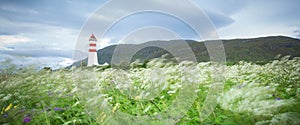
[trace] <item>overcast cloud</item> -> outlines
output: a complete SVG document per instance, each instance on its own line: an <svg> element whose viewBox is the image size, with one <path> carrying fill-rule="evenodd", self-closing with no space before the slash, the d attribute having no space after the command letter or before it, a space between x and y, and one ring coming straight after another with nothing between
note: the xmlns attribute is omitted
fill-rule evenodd
<svg viewBox="0 0 300 125"><path fill-rule="evenodd" d="M0 6L0 61L8 58L13 59L14 63L19 64L40 63L44 66L49 66L57 68L63 66L70 65L77 38L83 25L87 19L98 7L103 6L106 0L85 0L87 1L71 0L64 1L58 0L29 0L25 1L19 0L2 0ZM298 38L300 38L300 11L299 9L300 1L296 0L291 0L287 1L281 0L246 0L242 1L230 0L223 1L215 0L191 0L198 6L203 9L205 13L209 16L217 30L219 37L223 39L238 38L243 38L278 35L283 35ZM169 19L159 15L149 14L132 16L120 22L106 34L105 38L100 40L99 49L109 45L118 43L128 32L134 32L128 26L151 24L162 27L166 27L179 34L182 38L199 40L184 23L180 23L180 21L170 21L173 23L165 23ZM119 5L119 8L108 12L112 15L116 15L127 11L122 9L123 5ZM158 6L164 4L173 4L175 8L181 5L178 3L166 3L160 0L155 0ZM100 20L109 22L112 17L104 17L99 15L95 17ZM193 12L186 15L194 19ZM145 34L152 29L145 29ZM141 40L133 38L136 42ZM162 37L158 34L158 38L163 39ZM150 17L153 20L145 20ZM135 33L142 36L142 33ZM133 3L128 2L129 5ZM85 33L88 35L91 33ZM128 37L126 40L130 40Z"/></svg>

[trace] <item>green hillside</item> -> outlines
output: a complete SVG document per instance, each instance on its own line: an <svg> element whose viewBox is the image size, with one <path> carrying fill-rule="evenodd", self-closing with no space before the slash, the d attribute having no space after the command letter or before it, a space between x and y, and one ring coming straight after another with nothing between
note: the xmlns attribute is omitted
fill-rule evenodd
<svg viewBox="0 0 300 125"><path fill-rule="evenodd" d="M292 57L300 57L300 40L298 39L282 36L271 36L269 37L265 37L246 39L240 39L222 40L225 49L226 57L226 61L229 63L236 63L240 61L244 61L258 63L266 63L272 61L275 57L279 55L284 56L289 55ZM150 46L152 47L147 47L140 50L134 55L131 61L138 59L142 61L151 60L149 59L158 58L163 55L168 54L167 58L172 58L172 55L165 50L161 48ZM187 40L187 42L192 49L195 55L198 62L205 62L210 60L208 52L203 42L212 42L210 41L204 41L200 42L191 40ZM99 50L98 51L98 60L99 64L103 64L106 62L110 64L112 56L117 45L112 45ZM170 45L170 46L182 41L176 40L172 40L170 41L151 41L141 44L135 44L137 45L130 44L126 44L118 45L118 47L126 47L126 50L131 50L137 47L151 45L154 43L160 45L166 46ZM73 64L73 66L86 65L86 59L81 62L77 62ZM189 48L181 48L178 46L177 50L185 52L185 49L191 49Z"/></svg>

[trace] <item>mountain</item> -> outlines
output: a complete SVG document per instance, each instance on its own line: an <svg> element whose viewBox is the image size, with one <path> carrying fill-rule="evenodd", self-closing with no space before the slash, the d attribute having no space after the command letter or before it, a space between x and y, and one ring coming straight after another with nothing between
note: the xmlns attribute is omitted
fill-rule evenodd
<svg viewBox="0 0 300 125"><path fill-rule="evenodd" d="M226 61L230 63L235 63L241 61L245 61L257 63L265 63L274 60L275 57L280 54L282 56L290 55L292 59L292 57L300 57L300 40L294 38L283 36L268 36L270 37L265 37L246 39L240 39L222 40L225 50L226 57ZM121 53L125 55L129 53L133 50L139 49L144 46L150 46L139 50L133 57L131 61L138 59L142 61L150 60L151 59L161 57L162 55L169 54L166 58L172 58L172 55L167 51L161 48L151 46L152 45L157 45L164 46L183 52L190 47L196 56L197 62L209 61L210 59L208 55L208 52L204 44L204 42L200 42L191 40L186 40L189 46L187 48L180 46L175 46L180 44L181 40L172 40L170 41L151 41L141 44L126 44L114 45L106 47L97 51L99 64L103 64L106 62L110 64L112 56L117 46L124 49ZM87 59L77 62L76 62L71 66L81 66L79 65L85 66ZM210 42L209 40L205 42Z"/></svg>

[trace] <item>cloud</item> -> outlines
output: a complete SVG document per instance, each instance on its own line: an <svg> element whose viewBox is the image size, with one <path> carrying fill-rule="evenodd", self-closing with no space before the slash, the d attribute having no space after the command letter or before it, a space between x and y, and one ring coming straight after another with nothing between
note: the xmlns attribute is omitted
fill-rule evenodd
<svg viewBox="0 0 300 125"><path fill-rule="evenodd" d="M216 0L208 0L210 1L204 0L191 0L195 3L200 7L205 10L211 11L217 13L224 14L222 15L230 16L241 11L242 10L247 7L248 3L252 1L242 0L243 1L231 0L222 1Z"/></svg>
<svg viewBox="0 0 300 125"><path fill-rule="evenodd" d="M30 1L25 2L19 1L18 4L12 4L15 2L10 2L3 0L0 6L0 14L2 18L0 18L0 60L4 60L6 58L12 58L16 64L27 63L33 63L42 61L41 65L42 64L58 67L59 63L66 64L65 59L70 59L72 56L76 38L78 33L80 29L75 29L69 26L74 24L74 20L81 20L81 23L77 23L75 27L79 28L84 21L84 18L70 13L78 10L74 9L73 11L68 11L60 10L64 7L53 9L49 8L51 3L44 5L39 1L34 2ZM57 18L60 16L65 18ZM66 10L71 8L66 7ZM35 5L38 3L39 5ZM23 61L16 61L21 60Z"/></svg>
<svg viewBox="0 0 300 125"><path fill-rule="evenodd" d="M48 59L59 65L59 63L66 64L74 51L75 45L84 53L88 46L88 38L93 31L100 40L100 34L106 31L98 29L109 23L117 17L127 12L128 8L123 9L125 5L131 7L135 5L132 2L122 1L113 8L108 8L92 17L95 18L95 22L93 22L88 30L83 30L83 36L78 39L81 43L75 44L80 32L80 28L88 16L97 8L104 5L108 0L98 0L76 1L71 0L65 1L56 0L48 1L32 0L26 1L2 0L0 7L0 60L8 56L19 57L34 61ZM211 20L218 32L221 38L237 38L254 37L270 35L285 35L300 38L299 27L300 14L299 7L300 1L292 0L288 2L284 1L275 1L267 0L263 1L257 0L246 0L242 1L230 0L225 1L213 0L192 0L197 6L201 7ZM141 27L150 26L157 26L168 29L178 34L179 37L199 40L190 28L183 23L173 18L150 14L142 16L137 15L133 16L129 16L116 24L99 42L99 47L102 48L109 45L117 43L122 40L138 43L156 39L172 39L172 32L165 30L152 28L140 29ZM199 17L198 13L189 13L190 7L179 3L183 1L172 1L150 0L148 1L133 1L141 8L152 9L148 6L150 2L155 4L154 10L160 8L167 7L174 12L185 16L189 19L197 18L201 20L205 18ZM202 27L203 32L208 29ZM199 24L204 22L191 22ZM102 14L107 12L108 16ZM59 58L56 61L55 57Z"/></svg>
<svg viewBox="0 0 300 125"><path fill-rule="evenodd" d="M255 37L266 36L283 35L293 37L298 37L294 32L295 30L294 25L299 24L300 16L300 12L298 8L300 1L293 1L289 2L283 1L267 1L269 0L263 1L256 0L252 2L248 2L246 7L231 16L234 21L231 25L218 29L219 35L223 38L229 39L232 38L244 38Z"/></svg>
<svg viewBox="0 0 300 125"><path fill-rule="evenodd" d="M69 58L65 58L63 61L59 62L59 65L63 67L70 66L72 64L73 64L74 61L73 60Z"/></svg>
<svg viewBox="0 0 300 125"><path fill-rule="evenodd" d="M68 28L50 25L37 23L23 23L3 21L4 25L0 25L0 29L9 29L17 35L0 35L0 46L2 46L2 51L0 47L0 52L8 54L25 56L40 57L52 57L56 56L63 57L72 57L72 52L74 48L77 35L79 30ZM4 44L5 46L6 49L4 49Z"/></svg>
<svg viewBox="0 0 300 125"><path fill-rule="evenodd" d="M293 32L297 38L300 38L300 27L297 27L299 28L293 31Z"/></svg>
<svg viewBox="0 0 300 125"><path fill-rule="evenodd" d="M106 47L110 45L111 39L109 38L104 38L99 42L100 44L100 48L102 48Z"/></svg>
<svg viewBox="0 0 300 125"><path fill-rule="evenodd" d="M26 66L30 64L34 64L41 67L51 67L55 69L67 66L71 63L75 41L78 31L78 30L61 27L48 25L36 24L32 23L27 28L28 32L25 32L20 35L16 35L6 36L6 41L9 37L10 41L9 44L5 44L5 49L0 49L0 62L8 58L13 60L13 64ZM14 25L17 27L19 24Z"/></svg>
<svg viewBox="0 0 300 125"><path fill-rule="evenodd" d="M32 41L30 38L19 36L4 35L0 35L0 49L3 48L5 48L6 45L9 45L23 42L27 42Z"/></svg>
<svg viewBox="0 0 300 125"><path fill-rule="evenodd" d="M221 13L207 10L205 10L205 11L211 20L213 24L217 29L228 26L233 23L234 23L234 20L230 17Z"/></svg>
<svg viewBox="0 0 300 125"><path fill-rule="evenodd" d="M138 29L130 33L129 33L125 36L123 38L120 43L125 44L138 44L150 41L161 40L166 40L181 39L180 36L180 34L176 34L176 33L168 29L160 27L146 27L144 28Z"/></svg>
<svg viewBox="0 0 300 125"><path fill-rule="evenodd" d="M16 13L32 14L38 14L40 13L36 10L23 7L17 6L3 5L1 5L0 8L2 11L6 11Z"/></svg>
<svg viewBox="0 0 300 125"><path fill-rule="evenodd" d="M202 13L194 10L198 10L198 7L196 6L182 4L183 1L175 0L177 1L170 1L153 0L149 1L111 1L112 3L104 4L99 10L95 11L94 15L90 16L84 27L83 27L76 44L76 50L84 52L88 47L85 42L92 32L94 32L96 36L111 39L109 45L119 43L121 39L129 33L136 30L140 28L152 26L157 26L168 29L172 31L177 33L182 38L200 40L199 36L194 31L195 28L193 24L197 24L197 29L200 29L201 35L204 36L208 36L211 32L207 32L208 30L212 30L211 22L218 28L227 26L234 22L230 17L224 14L209 10L205 10L206 14L202 14ZM147 11L139 11L139 13L127 13L130 12L137 12L138 9L145 10ZM141 36L145 36L153 34L153 32L150 34L140 34ZM170 37L159 37L162 39L167 39ZM146 39L139 42L145 42L148 40ZM170 5L170 2L175 5L177 6ZM185 18L185 20L181 19Z"/></svg>
<svg viewBox="0 0 300 125"><path fill-rule="evenodd" d="M68 58L72 56L73 51L71 50L56 49L52 48L42 48L34 47L34 45L31 49L25 48L27 49L20 49L16 48L10 49L0 50L0 53L12 55L16 56L33 57L59 57Z"/></svg>
<svg viewBox="0 0 300 125"><path fill-rule="evenodd" d="M31 57L17 56L13 55L3 54L0 53L0 62L2 62L8 59L12 60L12 62L11 63L16 65L19 66L25 66L25 67L30 65L34 65L40 68L47 67L51 67L52 69L56 69L63 68L72 64L73 60L71 58L55 57ZM5 68L0 65L0 69Z"/></svg>
<svg viewBox="0 0 300 125"><path fill-rule="evenodd" d="M26 1L12 0L1 0L0 11L1 18L16 22L22 23L26 22L29 23L35 23L46 24L51 25L62 26L66 28L74 28L79 29L84 22L87 17L87 13L91 13L106 0L98 0L76 1L71 1L73 2L67 1L53 0L49 1L31 0Z"/></svg>

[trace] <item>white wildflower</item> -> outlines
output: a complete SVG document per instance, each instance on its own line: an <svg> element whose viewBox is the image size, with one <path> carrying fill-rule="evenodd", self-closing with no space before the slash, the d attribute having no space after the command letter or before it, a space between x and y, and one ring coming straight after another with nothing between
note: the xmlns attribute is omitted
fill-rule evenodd
<svg viewBox="0 0 300 125"><path fill-rule="evenodd" d="M145 109L143 111L145 114L151 107L151 105L150 105Z"/></svg>
<svg viewBox="0 0 300 125"><path fill-rule="evenodd" d="M10 94L6 95L6 96L2 98L2 102L3 100L4 102L10 100L12 95Z"/></svg>

